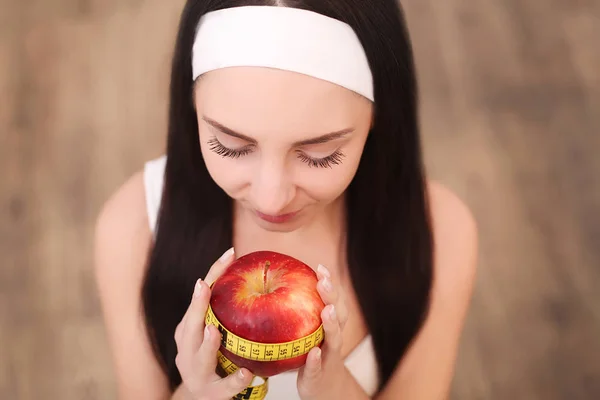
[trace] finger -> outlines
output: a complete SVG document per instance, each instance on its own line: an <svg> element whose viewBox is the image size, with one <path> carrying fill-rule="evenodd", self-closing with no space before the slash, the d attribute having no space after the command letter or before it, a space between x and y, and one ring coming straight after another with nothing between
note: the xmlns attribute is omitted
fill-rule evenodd
<svg viewBox="0 0 600 400"><path fill-rule="evenodd" d="M202 280L198 279L194 285L194 289L190 303L186 311L178 325L176 327L174 336L176 343L178 351L179 352L181 351L180 346L184 330L188 315L192 313L194 309L193 304L194 306L194 299L197 297L198 293L199 286Z"/></svg>
<svg viewBox="0 0 600 400"><path fill-rule="evenodd" d="M320 347L315 347L309 351L306 362L304 370L304 379L314 380L320 376L322 368L321 359L322 351Z"/></svg>
<svg viewBox="0 0 600 400"><path fill-rule="evenodd" d="M330 271L324 265L320 264L319 264L317 268L317 275L319 280L320 280L325 277L332 278Z"/></svg>
<svg viewBox="0 0 600 400"><path fill-rule="evenodd" d="M210 286L226 269L231 263L234 260L235 256L234 248L232 247L225 252L211 267L205 278L205 282Z"/></svg>
<svg viewBox="0 0 600 400"><path fill-rule="evenodd" d="M341 329L337 314L336 308L332 304L325 307L321 313L321 317L323 321L324 337L325 341L324 343L327 347L327 351L340 352L342 343Z"/></svg>
<svg viewBox="0 0 600 400"><path fill-rule="evenodd" d="M321 264L320 263L317 269L317 274L322 285L318 285L318 289L322 298L325 297L328 301L324 300L325 304L333 304L335 305L342 328L344 327L349 315L345 300L346 299L345 292L342 286L330 272L326 267ZM327 290L329 286L333 286L333 295L329 295L329 291Z"/></svg>
<svg viewBox="0 0 600 400"><path fill-rule="evenodd" d="M175 340L178 352L179 352L180 349L179 349L181 341L183 331L183 327L185 323L185 314L184 316L180 322L177 326L175 330L174 338Z"/></svg>
<svg viewBox="0 0 600 400"><path fill-rule="evenodd" d="M178 352L181 352L181 346L182 340L185 324L187 320L187 316L191 313L192 306L196 293L196 289L200 281L201 280L197 280L195 285L192 297L190 304L187 309L181 320L176 327L174 335L175 340Z"/></svg>
<svg viewBox="0 0 600 400"><path fill-rule="evenodd" d="M323 279L319 281L317 285L317 289L324 303L327 305L331 304L335 306L338 318L342 329L345 325L347 321L348 317L348 310L345 303L344 298L345 297L343 292L339 286L334 286L331 281L328 277L324 277Z"/></svg>
<svg viewBox="0 0 600 400"><path fill-rule="evenodd" d="M233 260L234 252L233 248L231 248L225 252L211 267L205 278L205 282L209 287L231 262ZM185 321L189 313L190 313L191 305L190 306L184 315L180 323L177 327L175 332L176 336L176 342L180 337L182 332L185 325ZM198 287L196 285L195 289Z"/></svg>
<svg viewBox="0 0 600 400"><path fill-rule="evenodd" d="M220 399L230 399L242 391L252 383L253 375L247 368L240 368L238 371L222 379L220 379L212 384L214 388L214 392L217 396L216 397Z"/></svg>
<svg viewBox="0 0 600 400"><path fill-rule="evenodd" d="M343 293L337 288L333 286L329 278L325 277L323 280L319 281L317 285L317 289L323 301L327 305L331 305L335 306L336 311L339 322L342 329L347 321L348 317L348 310L345 304Z"/></svg>
<svg viewBox="0 0 600 400"><path fill-rule="evenodd" d="M206 283L198 280L196 284L193 297L192 302L186 313L185 320L182 330L180 342L178 346L178 351L183 354L193 355L197 352L203 340L203 335L204 323L210 297L210 289Z"/></svg>
<svg viewBox="0 0 600 400"><path fill-rule="evenodd" d="M345 300L345 292L340 291L337 302L334 304L338 320L341 330L343 330L347 321L349 317L349 312Z"/></svg>
<svg viewBox="0 0 600 400"><path fill-rule="evenodd" d="M200 379L207 381L218 377L215 373L217 362L217 351L220 347L221 335L217 328L213 325L207 325L204 330L203 341L197 354L194 355L194 365L195 363L197 373Z"/></svg>
<svg viewBox="0 0 600 400"><path fill-rule="evenodd" d="M325 304L336 304L339 297L339 293L336 286L335 287L329 277L324 277L318 281L317 286L317 290L322 299Z"/></svg>
<svg viewBox="0 0 600 400"><path fill-rule="evenodd" d="M321 264L319 264L317 268L317 273L319 280L317 286L318 291L325 304L334 304L338 305L338 309L341 307L337 304L343 297L343 291L341 286L337 280L332 276L330 272L326 267Z"/></svg>
<svg viewBox="0 0 600 400"><path fill-rule="evenodd" d="M309 351L305 365L300 370L298 374L297 383L298 389L300 394L305 397L311 396L313 394L318 391L318 382L322 373L322 351L318 346Z"/></svg>

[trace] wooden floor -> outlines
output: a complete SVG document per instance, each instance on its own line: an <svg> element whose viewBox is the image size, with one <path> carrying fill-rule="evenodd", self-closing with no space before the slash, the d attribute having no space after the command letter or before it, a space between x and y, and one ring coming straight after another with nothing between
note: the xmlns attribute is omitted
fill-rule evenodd
<svg viewBox="0 0 600 400"><path fill-rule="evenodd" d="M426 156L430 174L450 186L471 206L480 223L481 253L477 287L463 339L453 391L453 400L561 400L600 399L600 44L600 1L444 0L404 0L417 57L423 101L422 120ZM0 375L0 398L8 400L52 399L87 400L115 398L114 382L92 274L91 243L94 219L103 201L123 180L163 150L170 48L182 0L0 0Z"/></svg>

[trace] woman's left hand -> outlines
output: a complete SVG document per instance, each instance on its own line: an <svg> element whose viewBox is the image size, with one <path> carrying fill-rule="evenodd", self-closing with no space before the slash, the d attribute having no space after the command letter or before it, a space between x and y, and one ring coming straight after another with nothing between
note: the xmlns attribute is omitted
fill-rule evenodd
<svg viewBox="0 0 600 400"><path fill-rule="evenodd" d="M320 264L317 270L318 281L317 289L326 306L321 313L324 331L324 341L322 346L313 348L308 354L306 363L299 371L297 383L298 392L303 400L311 400L339 398L342 391L347 374L341 354L343 329L348 317L348 311L346 306L344 293L338 279L332 276L329 270Z"/></svg>

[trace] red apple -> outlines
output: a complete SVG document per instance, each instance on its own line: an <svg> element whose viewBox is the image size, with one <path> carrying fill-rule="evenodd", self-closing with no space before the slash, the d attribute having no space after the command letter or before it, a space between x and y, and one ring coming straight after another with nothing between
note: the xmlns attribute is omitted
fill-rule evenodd
<svg viewBox="0 0 600 400"><path fill-rule="evenodd" d="M318 280L315 272L309 266L298 260L286 255L269 251L259 251L245 255L234 261L214 283L210 303L215 316L226 329L243 339L261 343L281 343L296 340L313 333L322 323L320 313L325 306L316 288ZM227 358L239 367L245 367L258 376L267 377L300 367L305 363L307 354L287 359L275 361L260 361L247 359L233 354L222 346L220 350Z"/></svg>

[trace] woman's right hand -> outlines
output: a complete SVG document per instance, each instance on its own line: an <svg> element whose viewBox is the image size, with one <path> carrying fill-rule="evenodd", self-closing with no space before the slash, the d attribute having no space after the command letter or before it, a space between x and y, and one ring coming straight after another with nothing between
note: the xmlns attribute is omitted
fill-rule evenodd
<svg viewBox="0 0 600 400"><path fill-rule="evenodd" d="M175 331L175 339L178 353L175 360L178 369L182 378L182 384L189 400L229 400L250 385L253 377L249 370L241 368L235 373L223 378L216 373L217 361L217 352L220 346L221 334L215 326L211 325L205 326L205 318L211 294L210 286L223 272L235 258L233 248L231 248L212 266L204 281L200 280L197 281L190 306Z"/></svg>

